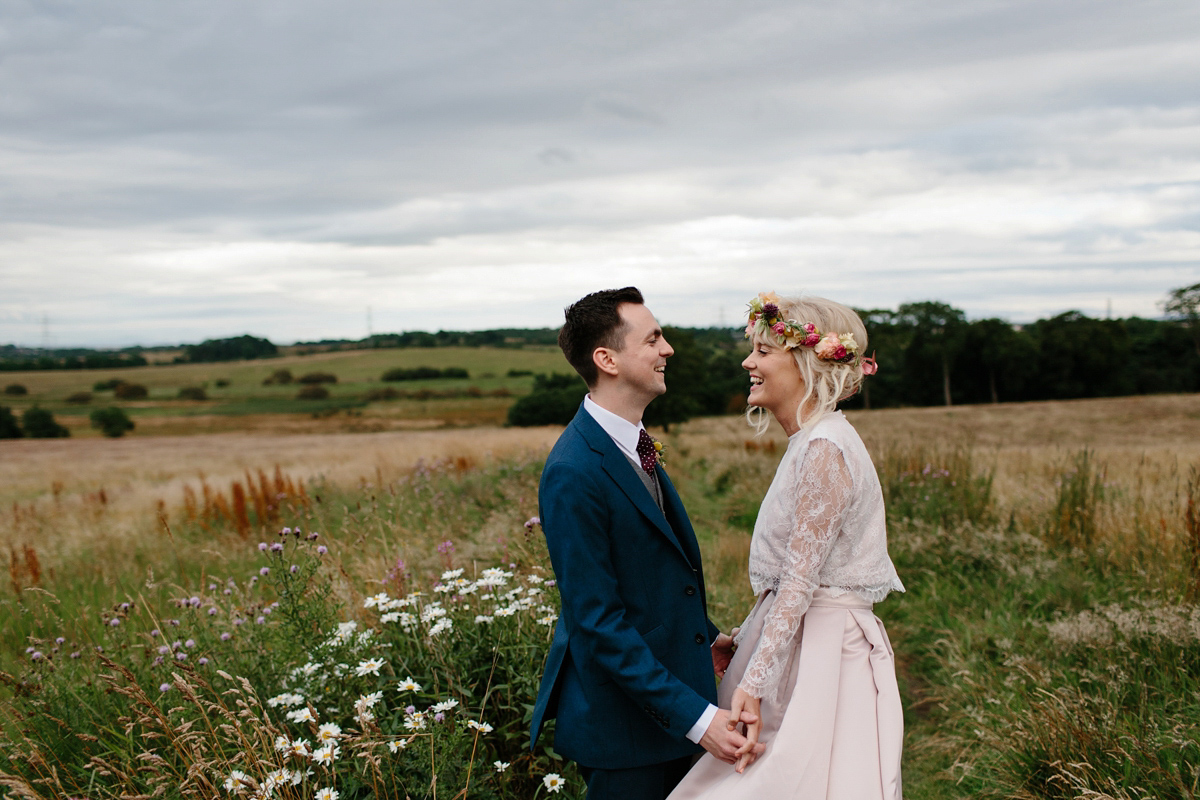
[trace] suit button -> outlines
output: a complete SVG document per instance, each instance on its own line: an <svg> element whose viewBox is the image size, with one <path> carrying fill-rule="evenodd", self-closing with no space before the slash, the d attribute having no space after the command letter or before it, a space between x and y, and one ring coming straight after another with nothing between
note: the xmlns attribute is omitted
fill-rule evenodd
<svg viewBox="0 0 1200 800"><path fill-rule="evenodd" d="M696 592L696 588L692 585L688 585L684 591L687 596L693 596Z"/></svg>
<svg viewBox="0 0 1200 800"><path fill-rule="evenodd" d="M706 637L702 634L699 633L694 636L696 644L704 644L706 641Z"/></svg>

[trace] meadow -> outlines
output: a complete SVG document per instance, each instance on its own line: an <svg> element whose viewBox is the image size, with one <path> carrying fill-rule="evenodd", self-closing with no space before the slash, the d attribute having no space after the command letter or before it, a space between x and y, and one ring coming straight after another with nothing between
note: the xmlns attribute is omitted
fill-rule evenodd
<svg viewBox="0 0 1200 800"><path fill-rule="evenodd" d="M0 595L0 659L4 712L0 784L14 797L225 796L322 797L486 797L583 796L579 776L547 747L528 753L523 734L554 617L554 589L535 517L539 467L558 430L477 427L331 434L247 431L209 435L0 442L0 545L10 553L10 579ZM890 550L908 590L876 606L896 648L906 709L905 794L911 798L1195 798L1200 785L1200 396L1182 395L986 406L868 411L849 414L875 458L888 505ZM724 630L739 623L750 605L744 567L755 511L783 449L778 429L756 438L739 417L695 419L664 433L668 470L687 504L704 552L711 616Z"/></svg>
<svg viewBox="0 0 1200 800"><path fill-rule="evenodd" d="M250 361L192 364L170 364L107 370L51 370L2 373L0 385L21 384L29 394L0 396L0 403L19 412L36 404L53 412L75 437L101 436L88 425L90 409L103 406L120 406L137 424L131 436L191 435L224 432L372 432L452 426L502 424L512 397L528 393L532 384L531 373L570 372L558 348L528 346L520 348L452 347L332 351ZM277 370L289 370L297 380L308 373L322 372L336 375L337 383L323 384L330 394L326 399L299 399L300 382L263 384ZM440 369L455 367L467 370L468 378L383 382L382 375L390 369L424 367ZM147 387L147 398L121 401L110 391L93 389L97 381L118 380ZM371 392L388 388L410 392L411 398L371 399ZM207 400L180 399L180 389L203 388ZM90 402L74 403L67 399L81 393L91 394Z"/></svg>

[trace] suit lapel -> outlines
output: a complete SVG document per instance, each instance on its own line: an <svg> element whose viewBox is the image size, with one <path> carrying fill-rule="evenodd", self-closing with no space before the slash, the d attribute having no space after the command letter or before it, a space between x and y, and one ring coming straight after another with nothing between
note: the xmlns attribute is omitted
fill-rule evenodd
<svg viewBox="0 0 1200 800"><path fill-rule="evenodd" d="M695 564L668 521L634 471L634 466L611 438L582 406L573 421L593 451L600 455L602 468L630 501L680 552L690 564ZM666 474L657 468L660 482ZM672 487L671 493L675 503L679 502ZM664 505L668 495L664 487Z"/></svg>
<svg viewBox="0 0 1200 800"><path fill-rule="evenodd" d="M676 538L689 562L694 568L699 569L702 561L696 537L681 501L669 477L661 465L656 465L656 472L663 496L663 508L668 518L668 522L675 534Z"/></svg>

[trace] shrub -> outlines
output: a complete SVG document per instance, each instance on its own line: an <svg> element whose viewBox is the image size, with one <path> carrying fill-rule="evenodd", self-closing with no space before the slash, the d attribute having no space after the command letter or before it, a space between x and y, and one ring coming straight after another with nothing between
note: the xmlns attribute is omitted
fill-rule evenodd
<svg viewBox="0 0 1200 800"><path fill-rule="evenodd" d="M148 390L144 385L121 382L114 389L114 395L117 399L128 400L136 400L145 399L148 395Z"/></svg>
<svg viewBox="0 0 1200 800"><path fill-rule="evenodd" d="M22 417L22 426L26 435L32 438L64 438L69 437L69 430L57 422L51 412L36 406L25 411Z"/></svg>
<svg viewBox="0 0 1200 800"><path fill-rule="evenodd" d="M513 378L530 376L533 374L532 370L518 369L510 369L507 373L507 377Z"/></svg>
<svg viewBox="0 0 1200 800"><path fill-rule="evenodd" d="M11 439L22 438L24 434L15 416L9 407L0 406L0 439Z"/></svg>
<svg viewBox="0 0 1200 800"><path fill-rule="evenodd" d="M100 429L104 436L112 438L118 438L122 436L128 431L133 430L135 426L133 422L122 409L115 407L93 409L90 415L91 427Z"/></svg>
<svg viewBox="0 0 1200 800"><path fill-rule="evenodd" d="M66 398L66 402L72 404L87 404L91 402L92 398L92 393L84 391L71 394Z"/></svg>
<svg viewBox="0 0 1200 800"><path fill-rule="evenodd" d="M557 424L566 425L574 417L587 390L583 380L575 374L557 374L535 376L533 393L520 399L509 408L508 423L515 426L528 426Z"/></svg>
<svg viewBox="0 0 1200 800"><path fill-rule="evenodd" d="M230 386L230 381L227 379L217 379L215 382L215 386L219 388L224 388Z"/></svg>
<svg viewBox="0 0 1200 800"><path fill-rule="evenodd" d="M329 398L329 391L324 386L317 384L304 386L297 394L296 398L302 400L322 400Z"/></svg>
<svg viewBox="0 0 1200 800"><path fill-rule="evenodd" d="M266 339L245 335L223 339L207 340L198 345L188 345L184 347L184 353L175 361L193 363L228 361L274 357L278 355L278 347Z"/></svg>
<svg viewBox="0 0 1200 800"><path fill-rule="evenodd" d="M327 383L336 384L338 381L337 376L331 373L323 372L311 372L302 376L298 379L298 383L311 385Z"/></svg>
<svg viewBox="0 0 1200 800"><path fill-rule="evenodd" d="M431 367L422 366L410 369L402 368L394 368L387 371L382 375L382 381L389 382L434 379L446 377L468 377L467 370L459 368L450 368L446 371ZM445 373L453 370L456 374L449 375Z"/></svg>
<svg viewBox="0 0 1200 800"><path fill-rule="evenodd" d="M512 396L512 391L505 387L500 387L490 391L488 394L493 397L508 397Z"/></svg>
<svg viewBox="0 0 1200 800"><path fill-rule="evenodd" d="M263 385L276 385L274 384L284 385L292 383L294 379L293 375L289 369L280 369L275 371L267 378L263 380Z"/></svg>
<svg viewBox="0 0 1200 800"><path fill-rule="evenodd" d="M116 378L96 382L93 386L93 391L97 392L113 390L124 382L123 380Z"/></svg>
<svg viewBox="0 0 1200 800"><path fill-rule="evenodd" d="M180 389L178 395L179 399L202 401L208 399L205 389L201 387L185 387Z"/></svg>
<svg viewBox="0 0 1200 800"><path fill-rule="evenodd" d="M469 373L465 368L455 367L448 367L442 370L442 378L449 378L464 379L469 378Z"/></svg>
<svg viewBox="0 0 1200 800"><path fill-rule="evenodd" d="M381 401L398 399L401 395L399 391L390 387L371 389L366 395L367 401Z"/></svg>
<svg viewBox="0 0 1200 800"><path fill-rule="evenodd" d="M19 396L28 395L28 390L24 385L18 384L10 384L5 387L4 392L5 395Z"/></svg>

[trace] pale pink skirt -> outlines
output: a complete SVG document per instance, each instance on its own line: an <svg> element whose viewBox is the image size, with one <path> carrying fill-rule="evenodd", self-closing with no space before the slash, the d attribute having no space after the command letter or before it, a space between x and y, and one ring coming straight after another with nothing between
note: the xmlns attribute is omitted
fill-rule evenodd
<svg viewBox="0 0 1200 800"><path fill-rule="evenodd" d="M901 799L900 759L903 735L903 713L896 681L892 648L881 621L871 612L872 605L853 593L832 597L827 589L818 589L805 616L787 668L787 681L777 699L771 692L762 702L764 753L741 774L705 752L667 800L759 798L809 800L895 800ZM746 625L748 629L719 687L719 706L726 709L754 651L775 596L769 590L761 595Z"/></svg>

